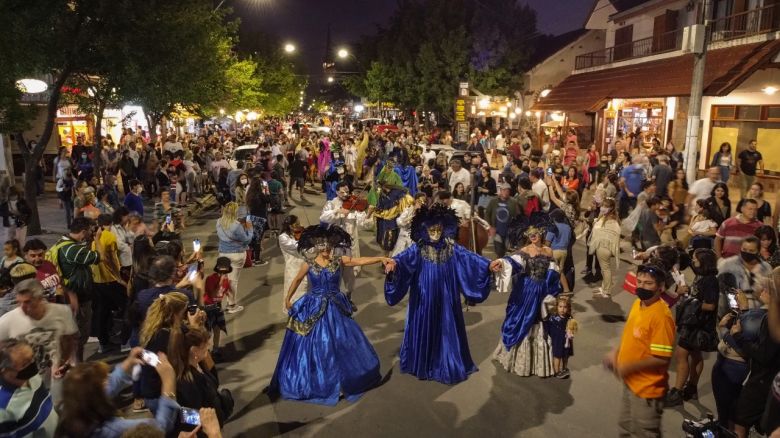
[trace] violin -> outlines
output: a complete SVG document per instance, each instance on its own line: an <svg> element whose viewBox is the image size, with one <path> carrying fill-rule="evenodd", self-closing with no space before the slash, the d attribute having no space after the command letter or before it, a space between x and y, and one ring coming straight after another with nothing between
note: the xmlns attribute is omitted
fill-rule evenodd
<svg viewBox="0 0 780 438"><path fill-rule="evenodd" d="M361 198L356 195L352 195L342 202L342 208L349 210L352 210L360 212L366 211L368 208L368 202L366 198Z"/></svg>

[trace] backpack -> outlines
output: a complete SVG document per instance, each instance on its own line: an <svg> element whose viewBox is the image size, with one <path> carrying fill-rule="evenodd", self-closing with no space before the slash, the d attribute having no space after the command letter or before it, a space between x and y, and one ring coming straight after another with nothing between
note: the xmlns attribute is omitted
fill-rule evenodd
<svg viewBox="0 0 780 438"><path fill-rule="evenodd" d="M533 196L528 198L524 208L524 212L525 216L529 217L533 212L541 211L541 207L539 198L537 196Z"/></svg>
<svg viewBox="0 0 780 438"><path fill-rule="evenodd" d="M61 280L63 286L67 286L69 283L69 279L64 276L62 272L61 268L58 262L58 257L60 249L75 243L71 240L67 239L62 239L46 251L45 256L45 260L50 262L54 265L59 276Z"/></svg>

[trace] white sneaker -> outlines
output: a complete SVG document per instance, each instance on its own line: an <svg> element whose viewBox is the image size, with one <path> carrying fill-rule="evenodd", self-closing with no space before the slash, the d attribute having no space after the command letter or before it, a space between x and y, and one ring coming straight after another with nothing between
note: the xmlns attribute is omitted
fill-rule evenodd
<svg viewBox="0 0 780 438"><path fill-rule="evenodd" d="M93 337L93 335L91 338L90 336L86 342L87 343L95 343L99 342L99 339L97 337Z"/></svg>
<svg viewBox="0 0 780 438"><path fill-rule="evenodd" d="M235 305L226 309L227 313L232 314L240 312L244 310L243 306L237 305Z"/></svg>

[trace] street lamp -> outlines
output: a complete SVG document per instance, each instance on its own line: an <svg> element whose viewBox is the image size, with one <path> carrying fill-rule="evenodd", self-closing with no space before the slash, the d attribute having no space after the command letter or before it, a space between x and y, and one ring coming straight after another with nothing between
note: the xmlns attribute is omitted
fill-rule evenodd
<svg viewBox="0 0 780 438"><path fill-rule="evenodd" d="M354 110L356 113L360 113L364 110L364 106L359 104L358 104L354 106Z"/></svg>
<svg viewBox="0 0 780 438"><path fill-rule="evenodd" d="M226 111L222 108L220 108L219 111L220 115L224 116L225 112Z"/></svg>
<svg viewBox="0 0 780 438"><path fill-rule="evenodd" d="M296 51L296 47L294 44L290 43L286 43L284 46L284 51L289 54L292 53L294 53Z"/></svg>
<svg viewBox="0 0 780 438"><path fill-rule="evenodd" d="M46 82L37 79L25 78L16 81L16 85L19 90L25 93L30 94L34 94L41 93L47 90L48 86Z"/></svg>
<svg viewBox="0 0 780 438"><path fill-rule="evenodd" d="M328 78L327 76L327 81L328 83L332 83L334 82L334 78L333 76L329 76Z"/></svg>
<svg viewBox="0 0 780 438"><path fill-rule="evenodd" d="M344 48L342 48L338 50L337 54L339 58L344 59L348 57L349 55L349 51Z"/></svg>

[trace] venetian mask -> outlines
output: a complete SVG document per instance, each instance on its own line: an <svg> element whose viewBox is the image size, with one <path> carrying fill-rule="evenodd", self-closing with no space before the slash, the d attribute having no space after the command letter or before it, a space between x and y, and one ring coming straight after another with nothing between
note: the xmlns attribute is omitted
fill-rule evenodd
<svg viewBox="0 0 780 438"><path fill-rule="evenodd" d="M432 226L428 228L427 232L429 237L432 242L437 242L441 239L443 231L442 226L437 224Z"/></svg>

